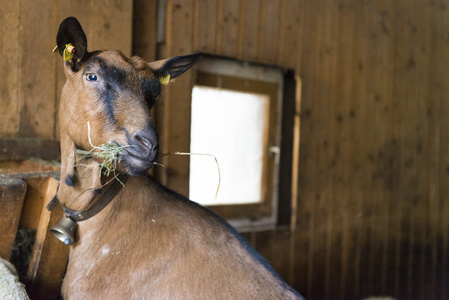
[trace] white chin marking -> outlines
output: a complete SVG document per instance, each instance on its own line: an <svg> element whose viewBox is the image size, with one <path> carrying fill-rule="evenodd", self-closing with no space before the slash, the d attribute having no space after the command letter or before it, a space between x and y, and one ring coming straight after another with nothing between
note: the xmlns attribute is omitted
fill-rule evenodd
<svg viewBox="0 0 449 300"><path fill-rule="evenodd" d="M101 255L105 255L109 254L110 250L109 246L108 245L104 245L101 250Z"/></svg>

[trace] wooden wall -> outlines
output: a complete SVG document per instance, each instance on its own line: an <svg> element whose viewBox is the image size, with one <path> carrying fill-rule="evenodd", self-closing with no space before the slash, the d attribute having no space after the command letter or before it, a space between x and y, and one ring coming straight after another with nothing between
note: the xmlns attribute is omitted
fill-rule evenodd
<svg viewBox="0 0 449 300"><path fill-rule="evenodd" d="M247 236L289 282L309 299L358 299L374 295L388 295L403 299L445 299L449 297L448 266L449 205L448 200L449 180L449 135L445 134L449 116L447 71L449 67L449 3L444 0L435 1L401 0L396 1L324 0L309 1L301 0L192 0L186 1L168 1L166 42L163 54L167 56L199 51L294 69L302 80L301 131L296 230L281 229L273 232L252 233ZM185 146L182 137L190 131L174 122L175 114L189 116L189 94L185 93L194 75L188 75L167 90L163 128L166 137L170 137L169 148L178 149ZM188 164L175 163L176 172L167 179L187 176ZM174 182L176 190L187 190ZM176 98L169 93L183 96Z"/></svg>
<svg viewBox="0 0 449 300"><path fill-rule="evenodd" d="M445 1L306 1L302 12L303 30L300 39L301 60L298 69L303 81L298 219L296 244L299 274L306 269L306 274L295 278L295 284L314 299L356 299L362 296L377 295L392 295L400 299L447 299L449 295L448 275L449 177L448 93L449 41L449 2Z"/></svg>
<svg viewBox="0 0 449 300"><path fill-rule="evenodd" d="M157 58L200 51L293 69L302 78L301 130L296 229L280 228L274 231L249 233L245 235L286 279L308 299L358 299L374 295L388 295L403 299L447 299L449 295L449 198L449 137L445 128L449 128L448 80L449 60L449 4L447 0L339 0L167 0L165 39L158 49ZM59 90L64 80L60 58L50 52L54 45L59 22L67 15L78 16L88 36L90 48L119 48L129 55L132 51L149 59L156 57L155 11L157 0L143 1L107 0L36 1L22 0L0 9L2 19L0 51L4 59L0 60L0 114L0 137L34 137L53 139L58 138L56 114ZM179 115L190 116L190 87L194 79L191 71L164 90L165 97L158 107L158 117L164 149L184 151L186 134L191 130L178 123ZM162 179L173 188L184 192L186 188L175 179L188 175L188 162L174 157L167 163L171 171Z"/></svg>

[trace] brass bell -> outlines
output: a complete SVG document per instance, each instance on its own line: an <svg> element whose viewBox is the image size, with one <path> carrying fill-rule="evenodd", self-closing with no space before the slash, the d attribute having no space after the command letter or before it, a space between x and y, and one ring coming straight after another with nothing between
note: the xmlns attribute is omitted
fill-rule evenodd
<svg viewBox="0 0 449 300"><path fill-rule="evenodd" d="M65 244L67 245L73 243L74 241L74 234L76 229L76 225L77 225L72 219L67 217L63 217L58 223L57 225L50 229L50 232L57 238Z"/></svg>

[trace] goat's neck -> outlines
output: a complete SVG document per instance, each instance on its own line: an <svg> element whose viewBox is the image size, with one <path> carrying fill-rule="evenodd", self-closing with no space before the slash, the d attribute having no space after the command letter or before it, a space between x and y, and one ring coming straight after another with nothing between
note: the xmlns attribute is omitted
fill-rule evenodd
<svg viewBox="0 0 449 300"><path fill-rule="evenodd" d="M98 162L93 159L85 159L84 155L78 153L74 142L67 134L61 134L61 181L58 193L58 199L63 205L73 210L77 210L82 211L87 209L91 204L92 199L99 193L102 186L110 180L110 177L106 177L100 174L100 166Z"/></svg>

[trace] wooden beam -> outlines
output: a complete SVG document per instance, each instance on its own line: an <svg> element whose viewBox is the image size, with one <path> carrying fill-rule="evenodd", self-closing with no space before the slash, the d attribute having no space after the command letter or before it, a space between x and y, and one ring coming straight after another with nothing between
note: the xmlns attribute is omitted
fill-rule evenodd
<svg viewBox="0 0 449 300"><path fill-rule="evenodd" d="M190 144L191 93L194 82L194 72L191 70L185 73L173 83L164 88L163 93L165 93L163 111L163 120L161 136L161 150L166 153L176 151L189 152ZM193 22L192 18L193 0L187 1L174 0L168 1L167 8L167 29L166 33L167 51L167 57L189 54L193 52L192 47L192 38ZM189 175L189 157L171 156L170 159L163 160L163 163L166 167L162 176L162 182L172 189L185 196L189 195L189 185L186 179Z"/></svg>
<svg viewBox="0 0 449 300"><path fill-rule="evenodd" d="M2 241L0 244L0 257L9 260L17 231L19 225L19 221L27 187L26 183L22 180L18 178L0 177L0 236Z"/></svg>
<svg viewBox="0 0 449 300"><path fill-rule="evenodd" d="M50 177L47 181L47 187L41 190L44 200L42 204L36 236L36 241L34 245L31 259L28 270L27 279L32 283L29 289L30 297L38 299L51 299L56 298L59 294L68 259L69 248L49 233L49 229L56 225L63 216L63 212L59 207L50 212L45 207L46 203L51 199L56 192L58 187L58 181Z"/></svg>
<svg viewBox="0 0 449 300"><path fill-rule="evenodd" d="M154 61L156 58L156 42L157 4L157 0L134 0L133 32L132 49L133 55L137 55L149 61Z"/></svg>
<svg viewBox="0 0 449 300"><path fill-rule="evenodd" d="M31 157L36 157L47 160L60 160L60 149L58 141L51 140L33 139L28 139L22 138L20 139L0 139L0 161L14 161L25 160Z"/></svg>

